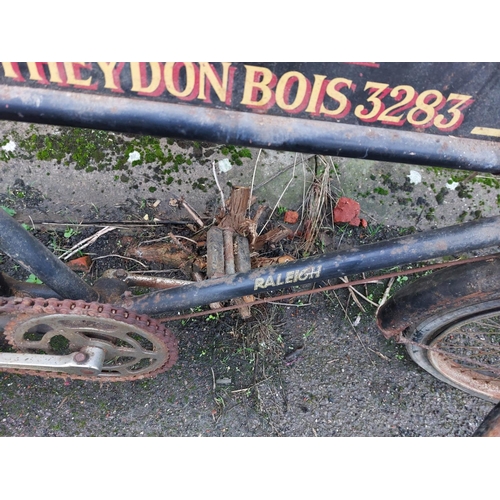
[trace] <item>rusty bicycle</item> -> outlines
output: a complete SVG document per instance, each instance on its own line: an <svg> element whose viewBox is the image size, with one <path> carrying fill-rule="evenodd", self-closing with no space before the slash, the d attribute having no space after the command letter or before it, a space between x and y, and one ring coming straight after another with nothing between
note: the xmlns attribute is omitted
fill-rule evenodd
<svg viewBox="0 0 500 500"><path fill-rule="evenodd" d="M0 119L120 131L321 154L435 166L496 174L500 173L500 118L497 107L500 69L497 64L352 63L348 64L276 63L183 63L2 63L0 74ZM243 268L212 279L137 296L127 293L127 283L115 273L89 284L58 259L13 218L0 209L0 250L44 281L42 285L27 285L0 274L0 327L15 352L0 353L0 368L5 371L101 381L128 381L156 375L171 368L177 360L177 341L162 321L168 314L213 303L336 279L345 276L435 259L469 251L498 247L500 243L500 215L355 248L257 269ZM377 321L383 334L406 344L409 355L421 367L444 382L493 403L500 402L500 258L494 253L436 271L396 294L379 309ZM477 434L494 435L500 419L497 405ZM63 338L67 354L55 353L54 342ZM243 254L246 238L239 238L238 247ZM213 234L224 245L225 234Z"/></svg>

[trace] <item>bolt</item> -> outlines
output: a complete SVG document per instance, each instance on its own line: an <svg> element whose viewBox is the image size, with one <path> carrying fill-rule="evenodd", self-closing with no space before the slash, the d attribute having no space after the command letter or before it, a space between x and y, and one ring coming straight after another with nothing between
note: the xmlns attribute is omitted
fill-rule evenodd
<svg viewBox="0 0 500 500"><path fill-rule="evenodd" d="M87 362L88 357L85 353L81 352L76 352L78 353L75 353L73 358L75 362L80 364L85 362L86 360Z"/></svg>

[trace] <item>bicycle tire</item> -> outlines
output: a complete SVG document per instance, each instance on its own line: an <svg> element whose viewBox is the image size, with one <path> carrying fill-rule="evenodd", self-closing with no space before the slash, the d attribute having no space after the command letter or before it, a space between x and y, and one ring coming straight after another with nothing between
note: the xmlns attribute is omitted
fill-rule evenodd
<svg viewBox="0 0 500 500"><path fill-rule="evenodd" d="M485 400L495 403L500 402L500 300L456 308L425 319L405 335L412 343L406 346L408 353L414 362L440 380L452 386ZM475 352L488 346L488 341L492 344L490 351L477 356ZM486 330L491 328L498 321L497 331L491 333ZM493 368L488 368L489 363Z"/></svg>
<svg viewBox="0 0 500 500"><path fill-rule="evenodd" d="M403 335L410 358L426 371L445 383L489 402L496 403L500 401L500 259L494 259L463 266L460 270L446 269L420 279L396 294L378 311L378 323L385 336Z"/></svg>

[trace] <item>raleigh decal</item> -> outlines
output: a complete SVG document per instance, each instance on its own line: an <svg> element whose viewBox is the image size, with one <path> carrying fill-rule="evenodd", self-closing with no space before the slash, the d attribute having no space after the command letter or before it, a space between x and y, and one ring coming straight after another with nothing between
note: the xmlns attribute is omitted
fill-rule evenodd
<svg viewBox="0 0 500 500"><path fill-rule="evenodd" d="M310 266L299 270L285 272L274 275L270 275L266 278L257 278L254 283L254 290L265 289L269 287L273 287L305 281L315 278L319 278L321 273L322 266L312 267L314 266Z"/></svg>

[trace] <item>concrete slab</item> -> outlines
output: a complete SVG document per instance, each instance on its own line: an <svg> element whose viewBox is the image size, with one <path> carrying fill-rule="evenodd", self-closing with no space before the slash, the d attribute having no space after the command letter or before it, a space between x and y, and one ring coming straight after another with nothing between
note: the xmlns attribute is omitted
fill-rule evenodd
<svg viewBox="0 0 500 500"><path fill-rule="evenodd" d="M127 203L141 203L149 199L160 200L162 213L171 220L187 216L172 205L171 200L183 198L200 214L211 215L220 206L222 195L227 201L233 185L254 186L254 193L258 201L273 206L278 203L289 208L297 208L302 200L304 190L312 177L307 158L288 152L264 151L247 148L137 136L107 132L11 122L0 122L0 175L2 192L14 191L21 180L24 185L38 190L47 210L65 215L77 213L79 217L86 217L98 207L102 212Z"/></svg>
<svg viewBox="0 0 500 500"><path fill-rule="evenodd" d="M365 216L369 222L391 226L406 227L412 226L421 230L444 226L492 215L498 215L499 207L500 181L492 175L484 174L475 175L467 171L389 163L347 159L338 159L338 183L342 193L358 201Z"/></svg>
<svg viewBox="0 0 500 500"><path fill-rule="evenodd" d="M226 200L229 196L232 185L251 186L258 202L295 210L299 208L314 176L315 169L324 167L325 162L317 162L314 156L294 153L137 136L108 132L0 121L0 194L25 197L26 208L32 210L36 208L73 222L95 216L98 210L101 217L118 207L139 206L155 201L159 217L171 220L186 219L190 216L171 201L183 197L201 216L212 217L221 205L221 190ZM473 175L464 171L340 158L327 158L326 163L331 167L331 187L333 196L349 196L360 203L363 217L372 225L413 226L421 230L498 214L500 201L500 182L491 175ZM38 202L29 206L29 190L35 194Z"/></svg>

